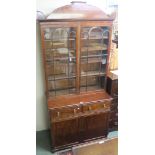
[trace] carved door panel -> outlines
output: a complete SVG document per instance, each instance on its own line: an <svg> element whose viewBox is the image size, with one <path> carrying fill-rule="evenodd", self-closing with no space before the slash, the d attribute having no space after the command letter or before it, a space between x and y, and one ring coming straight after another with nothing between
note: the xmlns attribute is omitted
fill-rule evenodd
<svg viewBox="0 0 155 155"><path fill-rule="evenodd" d="M59 122L56 122L52 124L52 131L50 131L54 133L52 133L53 137L53 143L55 147L56 147L69 144L74 143L78 142L77 141L78 135L77 137L78 131L78 121L77 119L73 119L71 120L67 120Z"/></svg>
<svg viewBox="0 0 155 155"><path fill-rule="evenodd" d="M102 137L107 136L108 132L108 124L109 116L109 112L105 113L100 113L92 115L90 115L83 117L80 118L80 122L82 122L83 126L80 126L79 129L80 132L83 137L84 140L87 140L98 137Z"/></svg>

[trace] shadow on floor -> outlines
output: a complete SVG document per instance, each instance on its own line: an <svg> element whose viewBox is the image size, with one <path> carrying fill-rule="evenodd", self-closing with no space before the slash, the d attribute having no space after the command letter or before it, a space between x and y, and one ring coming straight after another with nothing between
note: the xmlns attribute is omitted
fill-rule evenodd
<svg viewBox="0 0 155 155"><path fill-rule="evenodd" d="M51 146L50 135L50 131L48 130L43 130L45 131L40 131L36 133L36 155L55 155L51 153Z"/></svg>
<svg viewBox="0 0 155 155"><path fill-rule="evenodd" d="M45 131L40 131L36 133L36 155L56 155L56 153L52 153L51 150L51 145L50 134L50 130L43 130ZM111 138L119 136L118 135L118 131L112 131L114 132L109 132L108 136L107 137L107 138Z"/></svg>

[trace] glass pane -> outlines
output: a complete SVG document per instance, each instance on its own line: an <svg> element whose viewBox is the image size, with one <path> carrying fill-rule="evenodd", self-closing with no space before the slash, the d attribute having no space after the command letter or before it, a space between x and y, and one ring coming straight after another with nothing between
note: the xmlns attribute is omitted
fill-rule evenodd
<svg viewBox="0 0 155 155"><path fill-rule="evenodd" d="M80 91L96 90L104 88L105 84L105 79L107 60L107 55L109 36L109 31L108 27L83 27L81 30L81 83L80 81L81 86Z"/></svg>
<svg viewBox="0 0 155 155"><path fill-rule="evenodd" d="M51 96L63 95L64 94L74 93L75 91L75 80L76 60L76 32L75 28L46 28L44 32L45 55L46 63L46 68L48 84L48 89L50 93Z"/></svg>

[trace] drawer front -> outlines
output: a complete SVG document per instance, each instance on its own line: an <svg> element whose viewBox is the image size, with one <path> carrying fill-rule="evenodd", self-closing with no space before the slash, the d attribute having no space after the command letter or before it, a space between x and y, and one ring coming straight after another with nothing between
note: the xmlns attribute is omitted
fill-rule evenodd
<svg viewBox="0 0 155 155"><path fill-rule="evenodd" d="M77 106L67 106L65 107L52 109L50 112L51 121L58 121L62 119L70 119L78 115L81 111L81 107Z"/></svg>
<svg viewBox="0 0 155 155"><path fill-rule="evenodd" d="M102 100L101 101L97 101L86 103L83 105L83 111L86 112L92 112L98 110L110 110L110 101L104 100L106 101Z"/></svg>

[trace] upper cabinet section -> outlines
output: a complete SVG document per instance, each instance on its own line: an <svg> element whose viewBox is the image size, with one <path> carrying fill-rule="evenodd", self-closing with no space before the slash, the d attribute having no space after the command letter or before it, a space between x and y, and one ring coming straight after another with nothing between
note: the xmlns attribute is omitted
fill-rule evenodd
<svg viewBox="0 0 155 155"><path fill-rule="evenodd" d="M87 91L94 91L104 89L106 85L106 79L108 67L108 63L110 48L111 32L112 28L112 21L110 21L108 16L102 11L96 7L87 4L83 2L77 2L77 1L70 4L59 8L55 10L48 16L46 20L40 22L41 30L41 35L43 55L45 72L46 86L46 92L49 97L54 97L62 95L74 94L78 94Z"/></svg>
<svg viewBox="0 0 155 155"><path fill-rule="evenodd" d="M47 20L60 19L72 19L89 20L110 20L110 17L107 15L100 9L94 6L86 4L86 2L78 1L72 1L70 5L66 5L58 8L53 11L47 18Z"/></svg>

